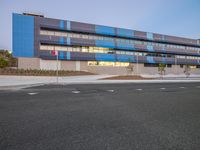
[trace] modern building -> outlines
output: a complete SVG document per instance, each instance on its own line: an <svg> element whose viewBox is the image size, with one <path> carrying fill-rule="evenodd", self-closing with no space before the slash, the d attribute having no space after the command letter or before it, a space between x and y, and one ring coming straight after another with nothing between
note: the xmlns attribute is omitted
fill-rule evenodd
<svg viewBox="0 0 200 150"><path fill-rule="evenodd" d="M84 23L66 20L47 18L42 15L23 13L25 14L19 14L13 13L13 53L15 57L18 57L18 67L23 68L38 69L55 70L57 66L57 56L51 52L58 51L58 68L62 70L76 70L87 71L100 74L127 74L127 66L134 65L134 73L139 74L158 74L158 65L162 63L166 64L166 74L183 74L185 66L192 68L191 69L191 73L200 74L200 40L172 36L160 34L113 27Z"/></svg>

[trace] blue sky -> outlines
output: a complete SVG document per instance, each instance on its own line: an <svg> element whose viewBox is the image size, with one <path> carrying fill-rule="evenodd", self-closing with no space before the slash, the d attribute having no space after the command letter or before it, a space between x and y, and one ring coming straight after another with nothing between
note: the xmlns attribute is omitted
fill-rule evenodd
<svg viewBox="0 0 200 150"><path fill-rule="evenodd" d="M12 50L12 12L21 13L25 11L34 12L39 12L43 14L47 17L64 19L97 24L119 27L127 28L137 30L159 33L164 34L173 35L191 38L200 38L200 0L0 0L0 36L1 34L0 42L0 49L7 49Z"/></svg>

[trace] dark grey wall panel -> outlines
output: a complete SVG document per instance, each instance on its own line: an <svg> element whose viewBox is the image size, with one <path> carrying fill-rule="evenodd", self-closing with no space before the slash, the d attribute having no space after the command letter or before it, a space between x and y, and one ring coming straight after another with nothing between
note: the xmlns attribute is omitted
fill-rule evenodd
<svg viewBox="0 0 200 150"><path fill-rule="evenodd" d="M71 45L85 46L95 46L95 40L84 39L72 38L71 39Z"/></svg>
<svg viewBox="0 0 200 150"><path fill-rule="evenodd" d="M146 63L147 61L146 56L138 56L138 62L141 63ZM136 59L137 59L137 58L136 57Z"/></svg>
<svg viewBox="0 0 200 150"><path fill-rule="evenodd" d="M40 18L42 17L39 18L41 28L42 27L46 27L60 29L60 20L56 19L46 18Z"/></svg>
<svg viewBox="0 0 200 150"><path fill-rule="evenodd" d="M95 53L87 53L75 52L71 52L71 60L95 60Z"/></svg>
<svg viewBox="0 0 200 150"><path fill-rule="evenodd" d="M95 25L83 23L71 21L71 30L74 31L82 32L95 33Z"/></svg>
<svg viewBox="0 0 200 150"><path fill-rule="evenodd" d="M147 50L146 49L146 45L136 44L133 46L137 49Z"/></svg>
<svg viewBox="0 0 200 150"><path fill-rule="evenodd" d="M146 39L147 39L147 33L146 32L138 31L134 31L134 36L139 38Z"/></svg>
<svg viewBox="0 0 200 150"><path fill-rule="evenodd" d="M186 43L191 44L197 44L197 40L184 38L181 37L171 36L166 35L166 41L168 41L180 43L185 43L188 44Z"/></svg>
<svg viewBox="0 0 200 150"><path fill-rule="evenodd" d="M40 21L39 23L39 17L34 17L34 56L37 57L39 56L38 52L40 48L39 49L40 41L40 23L39 25Z"/></svg>
<svg viewBox="0 0 200 150"><path fill-rule="evenodd" d="M167 64L175 64L175 59L173 58L165 58Z"/></svg>
<svg viewBox="0 0 200 150"><path fill-rule="evenodd" d="M153 60L157 63L163 63L163 58L161 57L154 57Z"/></svg>

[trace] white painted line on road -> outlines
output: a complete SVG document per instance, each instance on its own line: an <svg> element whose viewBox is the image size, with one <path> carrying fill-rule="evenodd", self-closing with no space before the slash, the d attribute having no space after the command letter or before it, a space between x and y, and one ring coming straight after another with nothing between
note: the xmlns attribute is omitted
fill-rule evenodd
<svg viewBox="0 0 200 150"><path fill-rule="evenodd" d="M178 88L184 89L186 87L180 87Z"/></svg>
<svg viewBox="0 0 200 150"><path fill-rule="evenodd" d="M37 93L27 93L30 95L35 95L39 93Z"/></svg>
<svg viewBox="0 0 200 150"><path fill-rule="evenodd" d="M195 87L198 88L200 88L200 86Z"/></svg>
<svg viewBox="0 0 200 150"><path fill-rule="evenodd" d="M106 90L109 92L114 92L114 90Z"/></svg>
<svg viewBox="0 0 200 150"><path fill-rule="evenodd" d="M161 90L165 90L167 88L160 88Z"/></svg>
<svg viewBox="0 0 200 150"><path fill-rule="evenodd" d="M72 91L72 93L76 94L80 93L80 91Z"/></svg>
<svg viewBox="0 0 200 150"><path fill-rule="evenodd" d="M144 89L137 89L135 90L141 91Z"/></svg>

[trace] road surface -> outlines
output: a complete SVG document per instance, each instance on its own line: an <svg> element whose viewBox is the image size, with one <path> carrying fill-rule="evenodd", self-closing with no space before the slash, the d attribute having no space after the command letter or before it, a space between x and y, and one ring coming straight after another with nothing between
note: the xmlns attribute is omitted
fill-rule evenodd
<svg viewBox="0 0 200 150"><path fill-rule="evenodd" d="M70 150L136 150L200 150L200 83L192 83L138 84L134 83L132 84L122 84L62 85L47 85L25 89L8 91L0 91L0 150L53 150L57 149Z"/></svg>

